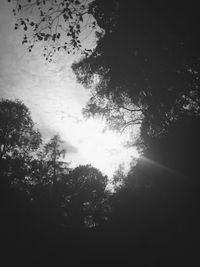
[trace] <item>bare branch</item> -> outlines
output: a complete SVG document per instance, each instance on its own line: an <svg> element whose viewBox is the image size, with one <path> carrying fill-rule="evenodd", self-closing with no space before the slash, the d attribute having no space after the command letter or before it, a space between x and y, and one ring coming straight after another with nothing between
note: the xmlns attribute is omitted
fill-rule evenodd
<svg viewBox="0 0 200 267"><path fill-rule="evenodd" d="M120 132L121 132L121 135L123 133L128 126L139 125L143 124L142 123L142 119L134 119L136 120L132 120L128 122L126 122L124 126Z"/></svg>
<svg viewBox="0 0 200 267"><path fill-rule="evenodd" d="M143 112L143 109L141 108L131 109L124 106L119 106L119 108L122 108L128 111L133 112Z"/></svg>

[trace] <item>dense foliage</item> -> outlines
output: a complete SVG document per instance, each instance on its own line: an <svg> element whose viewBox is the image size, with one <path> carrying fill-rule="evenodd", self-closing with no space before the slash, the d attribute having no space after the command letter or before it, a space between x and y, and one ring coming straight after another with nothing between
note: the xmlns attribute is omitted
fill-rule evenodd
<svg viewBox="0 0 200 267"><path fill-rule="evenodd" d="M16 0L21 26L27 27L26 22L30 14L26 13L26 5L40 11L37 23L32 25L33 40L54 43L57 50L61 49L58 39L67 34L70 39L80 41L83 25L89 16L93 16L92 21L95 21L97 43L95 48L72 66L78 80L91 91L91 97L84 110L86 116L104 115L111 127L124 130L136 124L141 125L141 143L145 145L145 150L137 165L132 168L126 178L119 171L114 177L119 186L115 194L107 195L105 190L106 178L90 166L81 166L73 170L67 168L61 179L55 180L55 173L60 173L60 162L49 159L49 168L38 158L34 163L37 167L30 176L33 181L28 191L30 196L35 196L41 214L48 211L44 218L55 218L50 220L57 225L57 218L65 225L91 226L98 225L95 231L82 236L78 252L87 255L88 250L97 255L103 248L104 256L116 261L122 258L124 266L126 258L137 264L166 266L177 265L187 266L198 260L198 253L200 233L199 228L199 150L200 108L199 79L200 39L198 35L199 17L197 3L184 3L164 1L151 1L147 2L114 0L106 1L101 0L91 1L38 1L34 2ZM59 16L67 17L63 25L67 26L65 35L54 35L58 29L52 26ZM40 37L40 20L48 27ZM77 45L70 40L71 49L66 45L66 50L70 53L72 48L76 49ZM82 4L86 17L79 13ZM44 10L47 3L51 5L52 10ZM49 30L53 33L45 40ZM50 170L54 174L47 175L46 170ZM51 17L51 13L59 15L55 18ZM24 164L16 170L23 170ZM46 201L46 195L53 201ZM68 247L64 241L63 250ZM52 196L53 184L55 189ZM109 220L106 219L109 212ZM68 231L66 237L70 236Z"/></svg>
<svg viewBox="0 0 200 267"><path fill-rule="evenodd" d="M1 166L0 172L1 176L1 189L4 196L8 193L6 190L13 190L17 192L21 192L29 203L29 211L35 209L38 215L40 214L38 223L43 220L53 225L62 225L74 227L76 224L80 227L90 227L95 226L107 219L108 214L106 189L107 183L107 177L102 175L100 171L89 165L84 166L80 166L74 169L69 168L69 164L64 159L66 151L63 147L63 142L57 134L46 144L42 146L41 135L35 128L28 109L21 101L2 100L0 103L0 119L1 135L0 133L1 156L0 160Z"/></svg>
<svg viewBox="0 0 200 267"><path fill-rule="evenodd" d="M5 100L3 99L0 103L0 122L1 120L0 129L0 143L1 147L0 156L1 159L7 157L5 156L16 157L26 154L37 149L41 141L41 136L39 132L33 129L34 124L31 118L30 113L26 106L22 102L18 101Z"/></svg>
<svg viewBox="0 0 200 267"><path fill-rule="evenodd" d="M172 122L176 121L186 113L190 113L194 116L199 116L199 40L196 33L198 31L199 19L197 8L195 5L168 3L159 3L159 1L153 1L153 3L144 3L140 1L135 1L133 5L131 1L95 1L96 7L94 14L99 26L105 30L105 35L98 42L96 47L91 55L74 64L73 68L79 81L88 87L92 86L93 94L87 106L86 111L89 114L96 114L111 113L115 112L117 105L118 109L129 108L131 117L135 114L135 118L141 118L141 114L137 115L137 110L141 111L143 118L143 124L144 134L153 135L160 135L166 132L169 126ZM110 19L110 9L115 10L116 25L113 29L113 22L109 23ZM98 78L98 82L93 86L95 74ZM132 126L136 121L132 120ZM103 17L98 15L103 13ZM118 111L115 115L119 115ZM115 7L117 3L118 8Z"/></svg>

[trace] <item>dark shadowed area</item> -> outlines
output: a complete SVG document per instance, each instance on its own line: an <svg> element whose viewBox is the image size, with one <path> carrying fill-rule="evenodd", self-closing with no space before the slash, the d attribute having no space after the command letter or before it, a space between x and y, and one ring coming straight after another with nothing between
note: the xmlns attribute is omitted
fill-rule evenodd
<svg viewBox="0 0 200 267"><path fill-rule="evenodd" d="M121 135L128 132L126 146L133 149L127 156L128 170L125 163L121 164L113 174L112 179L91 164L81 164L75 167L72 161L67 161L66 153L77 153L80 147L71 145L55 131L48 142L38 129L32 118L30 111L23 101L3 98L0 101L0 213L1 255L7 265L20 264L26 266L34 265L69 266L139 266L193 266L199 263L200 226L200 181L199 177L200 125L200 39L198 35L200 20L197 5L166 1L150 1L146 3L142 1L102 0L87 1L75 0L10 0L11 4L15 4L13 15L16 19L15 30L21 29L21 40L31 54L38 44L44 50L43 57L50 65L61 52L78 55L71 68L77 80L88 92L88 97L82 112L85 119L102 118L107 123L103 131L114 131ZM105 154L89 147L93 140L88 138L85 149L101 165ZM84 35L85 29L90 29L95 38L96 46L87 46ZM102 137L98 139L102 146L108 146L115 139L112 135L107 144ZM112 156L117 151L113 146Z"/></svg>

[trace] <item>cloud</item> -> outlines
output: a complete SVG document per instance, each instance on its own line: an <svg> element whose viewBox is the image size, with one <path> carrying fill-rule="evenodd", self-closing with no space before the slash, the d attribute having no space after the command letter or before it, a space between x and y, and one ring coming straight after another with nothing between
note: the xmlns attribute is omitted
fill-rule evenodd
<svg viewBox="0 0 200 267"><path fill-rule="evenodd" d="M0 97L12 99L21 99L30 110L32 118L36 122L36 126L41 132L46 144L55 134L59 133L61 138L64 142L63 146L67 150L66 161L71 161L71 166L76 166L80 164L91 164L95 167L99 168L102 172L111 176L121 163L126 163L126 170L128 169L131 161L132 152L130 148L124 148L122 144L124 138L109 131L105 131L105 123L96 119L84 120L82 113L82 109L88 100L89 94L80 84L77 84L75 76L70 67L75 57L71 55L61 54L57 54L54 62L50 64L41 56L41 48L35 48L32 53L27 53L21 43L21 33L13 30L14 20L10 5L4 0L0 10Z"/></svg>
<svg viewBox="0 0 200 267"><path fill-rule="evenodd" d="M77 147L73 146L73 145L66 141L65 140L63 147L64 148L65 148L67 153L71 154L74 153L72 154L77 153L79 152Z"/></svg>

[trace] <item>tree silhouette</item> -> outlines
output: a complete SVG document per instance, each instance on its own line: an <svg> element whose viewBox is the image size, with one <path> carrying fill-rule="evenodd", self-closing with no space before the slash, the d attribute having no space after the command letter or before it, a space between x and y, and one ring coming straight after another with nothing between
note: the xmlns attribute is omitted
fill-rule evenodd
<svg viewBox="0 0 200 267"><path fill-rule="evenodd" d="M1 99L0 104L0 202L1 220L0 224L2 240L5 240L5 246L7 243L9 238L11 238L15 244L15 234L20 228L25 226L28 220L28 211L30 202L29 195L29 179L32 171L31 168L31 163L35 155L35 154L41 143L41 137L40 132L34 129L34 124L31 118L30 112L26 106L21 101L17 100L14 101L5 99Z"/></svg>
<svg viewBox="0 0 200 267"><path fill-rule="evenodd" d="M22 102L18 100L14 101L2 99L0 103L0 161L1 167L0 171L1 177L1 181L9 184L13 183L14 184L19 183L22 187L26 178L29 174L30 168L30 163L33 157L35 152L38 148L41 143L41 137L40 132L34 129L34 124L30 116L30 112L26 106Z"/></svg>
<svg viewBox="0 0 200 267"><path fill-rule="evenodd" d="M9 156L14 158L20 155L25 155L37 149L41 142L41 136L39 132L34 129L34 124L30 116L30 112L26 106L22 102L18 100L14 101L2 99L0 103L0 119L1 123L0 128L0 144L1 148L0 155L0 159L6 158L4 157Z"/></svg>
<svg viewBox="0 0 200 267"><path fill-rule="evenodd" d="M195 37L198 23L198 17L195 4L189 7L185 4L181 5L172 5L168 3L162 6L157 0L153 4L136 1L133 9L131 1L118 1L118 8L115 12L116 16L116 27L111 31L112 26L109 23L110 15L107 11L113 1L108 3L105 1L96 1L97 9L95 15L98 25L104 29L105 33L104 37L100 39L95 49L91 55L74 64L73 67L79 81L88 87L92 87L93 94L87 106L86 111L89 114L111 114L118 108L126 108L130 109L131 116L135 114L134 119L130 120L132 125L140 119L142 114L144 128L147 133L155 135L165 133L170 123L177 120L181 114L190 111L196 116L199 112L199 87L198 83L199 71L199 48L198 50L199 39ZM95 80L99 81L94 84L94 77L99 77ZM142 112L138 119L137 112Z"/></svg>
<svg viewBox="0 0 200 267"><path fill-rule="evenodd" d="M63 143L60 138L59 135L55 135L44 147L44 148L41 154L39 155L43 161L44 166L46 162L47 166L47 173L46 173L52 181L52 183L59 181L59 176L62 171L68 164L65 162L61 161L61 159L65 157L66 151L67 150L62 147Z"/></svg>
<svg viewBox="0 0 200 267"><path fill-rule="evenodd" d="M64 177L69 171L69 163L63 161L67 150L63 148L63 142L58 135L56 135L51 138L51 140L41 148L37 155L37 158L32 161L30 179L30 193L34 202L34 205L36 205L36 209L38 209L43 220L48 221L48 220L53 224L59 224L61 215L61 208L62 194L60 186Z"/></svg>
<svg viewBox="0 0 200 267"><path fill-rule="evenodd" d="M68 167L68 163L62 161L62 156L64 156L66 151L63 148L63 143L58 135L55 135L43 148L38 154L38 158L32 161L31 169L32 171L29 178L29 190L33 203L34 209L37 213L40 219L40 225L48 223L49 226L66 226L74 228L94 227L104 223L108 218L110 210L106 188L107 184L107 176L105 176L97 169L89 165L76 167L77 168L72 169Z"/></svg>
<svg viewBox="0 0 200 267"><path fill-rule="evenodd" d="M81 165L70 171L66 178L65 183L63 187L66 202L65 211L68 216L67 219L72 225L78 225L82 227L84 226L91 227L97 226L107 219L109 212L109 206L107 200L106 188L107 184L107 176L102 175L100 171L90 165Z"/></svg>

